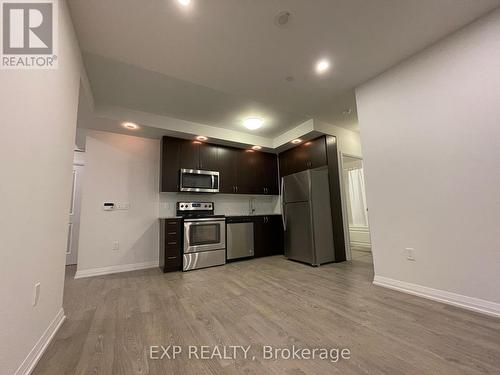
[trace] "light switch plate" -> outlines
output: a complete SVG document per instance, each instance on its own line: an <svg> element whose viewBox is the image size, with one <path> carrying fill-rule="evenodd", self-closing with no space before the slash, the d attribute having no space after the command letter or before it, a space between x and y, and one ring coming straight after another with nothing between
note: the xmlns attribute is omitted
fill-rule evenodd
<svg viewBox="0 0 500 375"><path fill-rule="evenodd" d="M407 260L414 261L415 261L415 257L414 253L415 249L413 248L405 248L405 249Z"/></svg>
<svg viewBox="0 0 500 375"><path fill-rule="evenodd" d="M118 210L128 210L130 207L130 203L128 202L117 202L115 208Z"/></svg>

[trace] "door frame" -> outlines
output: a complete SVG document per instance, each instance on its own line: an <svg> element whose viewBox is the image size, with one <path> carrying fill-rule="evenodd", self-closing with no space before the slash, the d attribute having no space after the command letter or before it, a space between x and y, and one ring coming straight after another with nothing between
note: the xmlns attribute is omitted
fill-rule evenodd
<svg viewBox="0 0 500 375"><path fill-rule="evenodd" d="M363 167L364 165L364 161L363 157L347 153L340 152L339 164L341 184L341 194L343 218L344 231L346 247L346 256L347 260L352 260L351 248L350 243L351 243L350 238L348 215L347 204L347 199L346 182L344 176L344 157L347 157L363 161Z"/></svg>
<svg viewBox="0 0 500 375"><path fill-rule="evenodd" d="M74 154L74 158L72 166L74 179L72 188L73 190L71 196L72 200L70 204L70 208L69 217L77 211L78 218L76 227L74 224L74 218L72 223L68 225L68 239L66 249L66 267L68 264L68 257L71 253L71 249L68 253L69 248L75 246L76 253L75 260L78 265L78 254L79 240L80 224L81 204L82 182L85 165L85 152L75 148ZM75 167L79 168L80 172L75 175ZM79 207L75 207L76 204Z"/></svg>

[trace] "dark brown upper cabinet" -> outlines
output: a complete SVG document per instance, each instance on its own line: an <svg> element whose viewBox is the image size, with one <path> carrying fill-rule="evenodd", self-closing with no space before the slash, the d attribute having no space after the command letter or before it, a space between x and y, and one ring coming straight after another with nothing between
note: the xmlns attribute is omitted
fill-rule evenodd
<svg viewBox="0 0 500 375"><path fill-rule="evenodd" d="M161 141L160 175L160 192L179 192L179 172L181 163L180 162L180 152L181 144L186 141L181 139L169 137L163 137Z"/></svg>
<svg viewBox="0 0 500 375"><path fill-rule="evenodd" d="M257 183L256 192L258 194L275 195L279 195L278 167L278 158L276 154L257 152L257 166L256 170L257 174L256 179Z"/></svg>
<svg viewBox="0 0 500 375"><path fill-rule="evenodd" d="M184 140L181 144L180 151L180 168L187 169L214 170L215 172L218 168L218 146L195 141Z"/></svg>
<svg viewBox="0 0 500 375"><path fill-rule="evenodd" d="M236 193L237 179L237 174L239 155L239 150L234 148L228 147L219 147L219 167L218 169L220 173L220 193L230 193L228 194Z"/></svg>
<svg viewBox="0 0 500 375"><path fill-rule="evenodd" d="M220 193L237 194L279 194L278 180L277 155L216 145L201 142L168 137L162 137L161 173L160 182L162 192L179 192L179 172L180 168L220 171Z"/></svg>
<svg viewBox="0 0 500 375"><path fill-rule="evenodd" d="M312 140L288 150L279 155L280 177L299 172L304 170L316 168L327 164L326 140L324 136Z"/></svg>

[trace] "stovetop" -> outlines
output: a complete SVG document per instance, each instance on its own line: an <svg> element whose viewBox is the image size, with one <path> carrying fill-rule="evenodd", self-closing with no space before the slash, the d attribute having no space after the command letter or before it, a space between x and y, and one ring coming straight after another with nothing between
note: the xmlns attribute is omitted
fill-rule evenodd
<svg viewBox="0 0 500 375"><path fill-rule="evenodd" d="M177 206L176 215L185 218L221 218L226 217L223 215L214 215L214 202L177 202Z"/></svg>

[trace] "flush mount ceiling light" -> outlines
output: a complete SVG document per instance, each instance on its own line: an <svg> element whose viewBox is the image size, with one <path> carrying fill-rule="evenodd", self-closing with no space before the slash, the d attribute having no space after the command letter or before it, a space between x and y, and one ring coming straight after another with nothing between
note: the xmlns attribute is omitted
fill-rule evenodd
<svg viewBox="0 0 500 375"><path fill-rule="evenodd" d="M330 61L327 59L321 59L316 63L315 67L316 73L321 74L322 74L329 70L330 68Z"/></svg>
<svg viewBox="0 0 500 375"><path fill-rule="evenodd" d="M179 4L186 7L190 5L191 1L192 0L177 0Z"/></svg>
<svg viewBox="0 0 500 375"><path fill-rule="evenodd" d="M263 120L259 118L248 118L244 120L243 124L247 129L254 130L259 129L263 124Z"/></svg>
<svg viewBox="0 0 500 375"><path fill-rule="evenodd" d="M134 123L130 122L126 122L122 123L122 125L123 127L131 130L135 130L138 129L138 125Z"/></svg>
<svg viewBox="0 0 500 375"><path fill-rule="evenodd" d="M302 139L295 139L290 142L293 144L300 144L302 141Z"/></svg>
<svg viewBox="0 0 500 375"><path fill-rule="evenodd" d="M257 145L251 147L253 148L251 149L256 150L261 150L262 147Z"/></svg>
<svg viewBox="0 0 500 375"><path fill-rule="evenodd" d="M208 138L205 136L200 136L202 135L198 136L195 138L199 141L206 141Z"/></svg>

